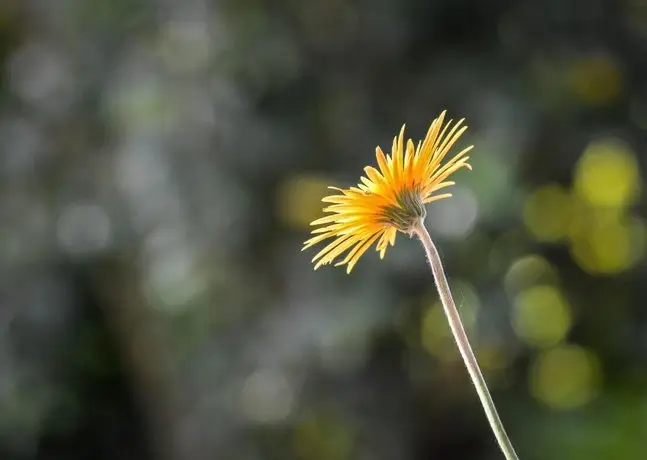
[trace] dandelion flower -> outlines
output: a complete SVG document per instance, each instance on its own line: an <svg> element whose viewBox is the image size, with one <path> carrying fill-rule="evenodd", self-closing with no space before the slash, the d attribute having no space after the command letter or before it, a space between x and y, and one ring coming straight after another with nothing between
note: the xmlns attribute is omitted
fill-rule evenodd
<svg viewBox="0 0 647 460"><path fill-rule="evenodd" d="M333 187L338 193L321 199L330 205L323 210L331 214L314 221L311 225L318 227L312 231L314 236L304 243L304 250L327 239L334 239L316 254L313 260L316 269L332 262L347 251L345 257L334 265L347 265L348 274L366 250L377 241L376 249L383 259L388 245L393 245L398 231L410 234L414 223L426 215L424 204L450 197L451 193L437 193L455 183L447 180L451 174L464 167L471 169L466 155L473 147L468 147L443 164L445 157L467 128L461 119L452 126L451 120L443 126L445 115L444 111L431 125L424 140L415 147L412 140L404 141L405 125L394 139L390 155L385 155L380 147L376 148L377 169L368 165L364 170L366 175L357 186L344 189Z"/></svg>

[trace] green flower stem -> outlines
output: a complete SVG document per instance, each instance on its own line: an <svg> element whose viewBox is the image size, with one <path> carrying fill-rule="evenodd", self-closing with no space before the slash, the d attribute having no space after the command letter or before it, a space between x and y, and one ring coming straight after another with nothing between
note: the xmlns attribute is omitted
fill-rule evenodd
<svg viewBox="0 0 647 460"><path fill-rule="evenodd" d="M498 443L507 460L518 460L516 453L500 419L493 401L463 326L447 281L439 253L424 224L420 217L411 228L411 232L419 238L424 246L442 304L454 337L463 360L478 394L479 398Z"/></svg>

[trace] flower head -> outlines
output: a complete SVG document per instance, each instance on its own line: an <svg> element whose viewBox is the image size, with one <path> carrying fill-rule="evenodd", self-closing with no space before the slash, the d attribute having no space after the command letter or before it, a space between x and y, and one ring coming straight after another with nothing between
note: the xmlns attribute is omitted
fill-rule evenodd
<svg viewBox="0 0 647 460"><path fill-rule="evenodd" d="M348 274L365 251L377 241L376 249L383 259L388 245L394 245L397 232L411 233L412 224L426 216L424 204L451 196L450 192L438 195L438 191L455 183L446 180L452 173L464 167L471 169L466 154L473 146L467 147L441 166L441 163L451 148L467 128L460 120L452 126L452 119L443 126L445 111L432 122L424 140L416 148L410 138L404 146L404 126L393 142L391 155L385 155L379 146L375 150L379 170L370 166L364 168L365 174L357 186L344 189L333 187L338 193L321 199L330 205L322 210L331 214L314 221L311 225L319 227L312 231L313 237L304 243L304 250L331 237L332 241L314 256L315 268L331 263L346 251L345 257L334 265L347 265Z"/></svg>

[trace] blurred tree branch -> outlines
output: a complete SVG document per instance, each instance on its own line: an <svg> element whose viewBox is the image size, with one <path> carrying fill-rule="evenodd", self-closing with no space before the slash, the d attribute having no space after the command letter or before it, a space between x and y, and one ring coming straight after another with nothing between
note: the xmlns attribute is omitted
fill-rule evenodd
<svg viewBox="0 0 647 460"><path fill-rule="evenodd" d="M92 280L100 297L107 321L121 354L126 371L130 378L136 399L141 406L148 432L147 437L152 445L150 450L156 459L165 460L198 459L194 448L180 441L179 430L183 419L181 397L177 387L174 383L171 366L172 356L161 331L159 318L150 308L141 290L138 272L131 262L134 258L109 257L102 260L92 271Z"/></svg>

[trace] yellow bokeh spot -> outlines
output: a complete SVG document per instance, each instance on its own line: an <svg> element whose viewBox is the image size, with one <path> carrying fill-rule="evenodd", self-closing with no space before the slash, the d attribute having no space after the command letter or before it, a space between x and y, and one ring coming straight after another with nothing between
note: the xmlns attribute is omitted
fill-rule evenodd
<svg viewBox="0 0 647 460"><path fill-rule="evenodd" d="M518 293L523 290L539 284L555 284L558 280L557 270L543 257L536 254L531 254L518 258L512 262L504 277L504 288L509 296L514 296Z"/></svg>
<svg viewBox="0 0 647 460"><path fill-rule="evenodd" d="M608 138L592 142L585 150L577 165L575 175L575 190L585 201L594 206L611 207L625 207L631 205L639 194L641 187L639 168L635 153L624 143L618 139Z"/></svg>
<svg viewBox="0 0 647 460"><path fill-rule="evenodd" d="M513 327L517 335L528 344L538 347L546 347L554 345L563 340L572 326L572 316L569 303L555 287L546 285L540 285L522 291L514 300L513 317Z"/></svg>
<svg viewBox="0 0 647 460"><path fill-rule="evenodd" d="M586 231L580 232L572 241L570 251L575 262L589 274L610 275L619 273L631 268L644 257L645 249L645 223L638 218L626 219L619 215L614 218L604 218L593 219Z"/></svg>
<svg viewBox="0 0 647 460"><path fill-rule="evenodd" d="M449 325L442 306L438 300L425 310L421 325L421 342L424 349L430 354L444 361L451 362L460 359ZM476 323L479 306L479 299L474 289L468 283L456 282L451 286L464 327L468 330L473 329Z"/></svg>
<svg viewBox="0 0 647 460"><path fill-rule="evenodd" d="M305 460L345 460L353 457L352 453L354 446L354 434L350 426L346 425L341 418L319 414L302 419L295 424L293 435L293 447L297 458Z"/></svg>
<svg viewBox="0 0 647 460"><path fill-rule="evenodd" d="M604 208L592 206L587 202L579 194L575 193L572 196L572 213L568 231L568 235L571 240L586 234L591 229L591 223L598 219L605 219L614 218L623 212L618 208Z"/></svg>
<svg viewBox="0 0 647 460"><path fill-rule="evenodd" d="M569 221L571 214L571 201L569 193L565 188L555 184L549 184L536 189L525 201L523 214L524 222L530 233L539 241L552 242L558 241L567 235L569 226Z"/></svg>
<svg viewBox="0 0 647 460"><path fill-rule="evenodd" d="M576 408L587 404L597 395L601 380L601 367L597 356L590 351L576 345L563 345L541 353L538 357L531 368L530 385L533 396L550 407L563 410Z"/></svg>
<svg viewBox="0 0 647 460"><path fill-rule="evenodd" d="M296 229L308 228L312 221L322 216L322 210L326 203L321 203L321 199L327 195L328 189L327 190L328 181L320 177L305 175L299 175L288 180L281 184L278 190L277 201L277 212L283 224Z"/></svg>
<svg viewBox="0 0 647 460"><path fill-rule="evenodd" d="M623 75L615 60L607 56L598 56L576 60L570 68L569 78L571 90L581 101L588 105L595 106L606 106L616 101L622 91L623 81Z"/></svg>

